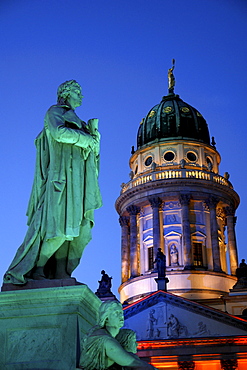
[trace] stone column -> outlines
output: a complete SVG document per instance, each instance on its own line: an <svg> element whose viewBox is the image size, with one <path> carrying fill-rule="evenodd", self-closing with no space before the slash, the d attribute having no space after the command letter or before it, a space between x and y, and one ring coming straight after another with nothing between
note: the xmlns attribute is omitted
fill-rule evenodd
<svg viewBox="0 0 247 370"><path fill-rule="evenodd" d="M231 275L236 275L236 270L238 267L238 262L237 247L236 243L235 226L235 222L236 218L234 216L234 209L232 206L228 206L224 208L226 209L225 210L227 222L227 227L228 247L229 253L230 267Z"/></svg>
<svg viewBox="0 0 247 370"><path fill-rule="evenodd" d="M153 212L153 246L154 256L156 256L158 251L158 248L160 248L161 244L160 225L160 221L159 214L160 207L162 203L161 199L158 197L153 197L149 199L148 199L151 205Z"/></svg>
<svg viewBox="0 0 247 370"><path fill-rule="evenodd" d="M191 269L192 265L192 256L191 235L190 227L189 214L189 204L191 196L188 194L181 194L179 198L179 199L181 206L182 226L183 243L184 259L184 269Z"/></svg>
<svg viewBox="0 0 247 370"><path fill-rule="evenodd" d="M217 272L222 272L220 258L220 253L218 235L218 226L216 214L216 207L218 203L219 200L215 197L214 196L210 196L206 201L207 206L208 205L210 212L210 218L211 238L212 249L213 263L213 270Z"/></svg>
<svg viewBox="0 0 247 370"><path fill-rule="evenodd" d="M129 276L130 253L129 236L129 217L120 216L119 221L121 228L121 269L122 283L123 283L128 280Z"/></svg>
<svg viewBox="0 0 247 370"><path fill-rule="evenodd" d="M128 207L127 206L127 211L130 215L130 268L131 278L138 276L138 260L137 241L137 218L136 220L137 215L140 211L140 208L136 206L132 205Z"/></svg>

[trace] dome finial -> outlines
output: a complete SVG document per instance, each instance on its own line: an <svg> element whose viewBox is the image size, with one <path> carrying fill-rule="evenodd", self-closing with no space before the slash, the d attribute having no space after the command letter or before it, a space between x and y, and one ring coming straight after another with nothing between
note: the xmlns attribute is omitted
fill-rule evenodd
<svg viewBox="0 0 247 370"><path fill-rule="evenodd" d="M172 59L172 67L168 69L168 90L169 94L174 94L175 78L173 72L173 71L175 67L175 59Z"/></svg>

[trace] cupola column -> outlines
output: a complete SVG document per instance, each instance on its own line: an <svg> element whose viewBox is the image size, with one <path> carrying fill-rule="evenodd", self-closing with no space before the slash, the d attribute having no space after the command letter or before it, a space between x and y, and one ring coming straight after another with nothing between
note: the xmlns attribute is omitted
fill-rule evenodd
<svg viewBox="0 0 247 370"><path fill-rule="evenodd" d="M161 247L160 222L159 212L162 202L162 200L158 197L153 197L149 199L153 212L153 244L154 256L156 256L159 248Z"/></svg>
<svg viewBox="0 0 247 370"><path fill-rule="evenodd" d="M181 206L182 227L183 240L184 260L184 269L191 269L192 263L192 259L191 238L190 224L189 217L189 206L190 198L191 198L190 194L180 194L179 199Z"/></svg>
<svg viewBox="0 0 247 370"><path fill-rule="evenodd" d="M119 221L121 228L121 256L122 266L121 270L122 282L123 283L128 280L129 276L130 251L129 238L129 217L124 216L120 216Z"/></svg>
<svg viewBox="0 0 247 370"><path fill-rule="evenodd" d="M137 215L140 211L140 208L136 206L132 205L128 207L127 208L127 212L129 213L130 217L130 268L131 276L132 278L138 276L138 261L137 240Z"/></svg>
<svg viewBox="0 0 247 370"><path fill-rule="evenodd" d="M206 201L207 206L208 205L210 212L210 219L211 239L212 248L213 264L213 270L217 272L222 272L220 258L220 253L218 235L218 224L216 214L216 207L218 203L219 200L215 197L214 196L210 196Z"/></svg>
<svg viewBox="0 0 247 370"><path fill-rule="evenodd" d="M235 209L231 206L227 206L226 208L225 206L225 210L227 221L227 230L228 246L230 263L230 267L231 275L236 275L236 270L238 266L238 262L237 247L236 243L235 226L236 217L234 217Z"/></svg>

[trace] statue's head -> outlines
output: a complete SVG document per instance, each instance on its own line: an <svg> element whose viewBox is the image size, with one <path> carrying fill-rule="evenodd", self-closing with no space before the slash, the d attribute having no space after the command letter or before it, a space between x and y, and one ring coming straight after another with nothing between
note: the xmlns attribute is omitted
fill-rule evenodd
<svg viewBox="0 0 247 370"><path fill-rule="evenodd" d="M123 328L124 329L120 329L119 333L117 334L116 339L124 349L128 352L136 353L137 351L136 333L132 330Z"/></svg>
<svg viewBox="0 0 247 370"><path fill-rule="evenodd" d="M114 325L119 327L119 329L123 326L124 322L122 306L120 302L116 301L106 301L101 304L101 305L99 309L98 316L98 325L102 328L106 326L106 324L108 324L114 326Z"/></svg>
<svg viewBox="0 0 247 370"><path fill-rule="evenodd" d="M57 94L57 100L58 104L62 104L60 105L66 104L70 105L73 109L81 105L82 100L81 87L75 80L70 80L63 83L58 87Z"/></svg>

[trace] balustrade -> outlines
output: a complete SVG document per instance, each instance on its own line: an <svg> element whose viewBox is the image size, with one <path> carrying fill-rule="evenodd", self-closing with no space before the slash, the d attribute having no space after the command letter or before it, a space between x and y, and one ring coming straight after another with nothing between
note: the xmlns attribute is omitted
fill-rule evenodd
<svg viewBox="0 0 247 370"><path fill-rule="evenodd" d="M230 182L224 177L214 173L200 170L177 169L175 170L169 170L155 171L151 173L146 174L142 174L127 183L122 186L122 193L134 187L150 182L159 180L180 179L184 178L188 179L190 178L202 180L211 181L227 187L233 188Z"/></svg>

